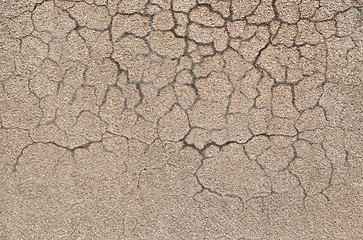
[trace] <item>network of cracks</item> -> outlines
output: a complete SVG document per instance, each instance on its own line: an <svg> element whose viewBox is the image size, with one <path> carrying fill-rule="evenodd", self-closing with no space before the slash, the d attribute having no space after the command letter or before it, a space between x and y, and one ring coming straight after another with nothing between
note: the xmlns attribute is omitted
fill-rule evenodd
<svg viewBox="0 0 363 240"><path fill-rule="evenodd" d="M86 0L20 1L0 2L0 183L0 239L351 239L363 239L362 85L363 33L362 2L346 0Z"/></svg>

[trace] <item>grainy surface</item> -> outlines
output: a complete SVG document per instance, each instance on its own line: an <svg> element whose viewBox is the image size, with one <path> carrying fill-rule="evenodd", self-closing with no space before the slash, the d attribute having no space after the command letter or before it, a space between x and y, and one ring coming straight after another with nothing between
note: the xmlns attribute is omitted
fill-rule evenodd
<svg viewBox="0 0 363 240"><path fill-rule="evenodd" d="M36 239L188 239L363 239L362 85L363 69L363 27L362 2L347 0L63 0L47 1L33 0L0 0L0 240Z"/></svg>

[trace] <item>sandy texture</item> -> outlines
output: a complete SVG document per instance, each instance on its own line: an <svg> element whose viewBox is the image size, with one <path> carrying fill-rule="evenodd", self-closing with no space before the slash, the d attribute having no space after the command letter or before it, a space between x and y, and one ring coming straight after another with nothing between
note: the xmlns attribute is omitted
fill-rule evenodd
<svg viewBox="0 0 363 240"><path fill-rule="evenodd" d="M363 111L362 107L363 49L363 2L358 0L78 0L0 0L0 239L8 240L31 239L127 239L132 240L147 239L225 239L341 239L354 240L363 239Z"/></svg>

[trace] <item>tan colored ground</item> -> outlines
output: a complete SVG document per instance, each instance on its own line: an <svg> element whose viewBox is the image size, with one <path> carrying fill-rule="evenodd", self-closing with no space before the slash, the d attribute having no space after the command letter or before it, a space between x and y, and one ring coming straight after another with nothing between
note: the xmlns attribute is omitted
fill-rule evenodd
<svg viewBox="0 0 363 240"><path fill-rule="evenodd" d="M120 239L197 239L363 239L363 108L362 86L363 74L363 3L358 0L55 0L0 0L0 239L103 239L107 240Z"/></svg>

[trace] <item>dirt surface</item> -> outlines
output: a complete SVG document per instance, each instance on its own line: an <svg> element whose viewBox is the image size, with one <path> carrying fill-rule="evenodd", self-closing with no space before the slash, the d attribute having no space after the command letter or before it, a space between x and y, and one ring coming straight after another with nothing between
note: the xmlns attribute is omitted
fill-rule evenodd
<svg viewBox="0 0 363 240"><path fill-rule="evenodd" d="M270 239L363 239L363 147L362 134L363 22L362 1L348 0L55 0L0 0L0 239L130 239Z"/></svg>

